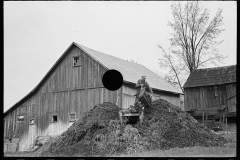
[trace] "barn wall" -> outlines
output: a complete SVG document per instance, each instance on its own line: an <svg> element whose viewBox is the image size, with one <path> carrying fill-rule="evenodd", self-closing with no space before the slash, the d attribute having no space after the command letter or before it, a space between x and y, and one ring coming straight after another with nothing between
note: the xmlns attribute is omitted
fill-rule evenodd
<svg viewBox="0 0 240 160"><path fill-rule="evenodd" d="M107 70L97 62L85 53L76 47L72 47L61 62L53 70L43 83L37 92L17 107L6 116L4 118L5 127L4 134L4 138L9 138L20 137L19 150L25 150L32 147L35 139L37 136L58 135L67 130L72 124L69 120L69 114L76 111L76 118L78 119L82 117L85 112L91 109L94 105L105 102L111 102L117 104L121 104L121 88L117 91L110 91L103 87L101 78ZM82 65L79 67L72 67L72 56L82 55ZM23 122L17 122L16 119L18 114L22 114L26 116ZM58 119L57 123L52 123L52 115L57 115ZM30 118L34 118L36 124L32 125L29 125Z"/></svg>
<svg viewBox="0 0 240 160"><path fill-rule="evenodd" d="M133 105L135 101L135 97L134 94L136 94L136 90L135 85L125 84L122 87L122 105L123 108L127 108L131 105ZM179 94L173 94L165 92L161 92L159 91L153 90L153 98L151 99L155 100L161 98L166 100L173 104L178 106L180 105L180 101Z"/></svg>
<svg viewBox="0 0 240 160"><path fill-rule="evenodd" d="M227 111L231 112L235 112L236 110L236 97L234 97L227 99L229 97L236 95L236 88L235 84L224 84L226 85L209 86L199 87L189 88L185 88L184 91L185 95L184 100L184 107L185 111L194 110L201 110L205 108L208 108L219 107L219 106L227 104ZM217 96L215 96L215 95L215 88L216 86Z"/></svg>
<svg viewBox="0 0 240 160"><path fill-rule="evenodd" d="M45 93L62 91L78 89L89 88L103 87L101 80L102 75L105 73L106 69L84 52L75 46L70 48L66 56L62 61L60 65L58 65L54 72L51 74L43 85L40 90L40 93ZM82 64L82 65L77 67L73 67L73 57L76 56L81 56Z"/></svg>
<svg viewBox="0 0 240 160"><path fill-rule="evenodd" d="M26 143L28 143L33 142L36 137L35 126L36 125L30 125L29 123L30 119L34 118L36 124L36 109L38 108L38 104L37 100L38 96L36 95L33 96L18 107L5 117L4 118L5 125L4 132L4 137L5 139L20 138L20 141ZM25 118L21 121L20 122L17 118L18 115L23 115L24 117ZM22 146L20 146L20 149L22 149ZM29 147L31 146L30 144Z"/></svg>
<svg viewBox="0 0 240 160"><path fill-rule="evenodd" d="M180 107L180 94L175 94L162 91L158 91L154 90L153 93L154 93L153 100L155 100L160 98L166 100L172 104Z"/></svg>

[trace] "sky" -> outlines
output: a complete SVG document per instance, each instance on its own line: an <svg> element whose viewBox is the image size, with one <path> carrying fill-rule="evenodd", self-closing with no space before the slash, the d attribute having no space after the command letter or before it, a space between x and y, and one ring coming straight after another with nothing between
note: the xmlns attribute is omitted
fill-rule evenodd
<svg viewBox="0 0 240 160"><path fill-rule="evenodd" d="M8 2L4 1L4 108L4 112L33 90L51 68L58 59L71 44L75 42L95 50L127 60L133 60L155 72L165 72L159 66L159 59L162 53L158 46L159 44L166 49L170 46L169 41L171 30L167 23L173 19L170 6L173 2L167 1L138 2L134 1L130 2L79 2L67 1L52 2L48 1L30 2L15 2L17 1ZM225 40L219 47L219 52L227 57L220 66L233 65L237 63L236 58L237 12L236 1L201 1L202 6L210 10L210 20L214 16L218 8L223 9L223 22L225 31L221 33L217 40Z"/></svg>

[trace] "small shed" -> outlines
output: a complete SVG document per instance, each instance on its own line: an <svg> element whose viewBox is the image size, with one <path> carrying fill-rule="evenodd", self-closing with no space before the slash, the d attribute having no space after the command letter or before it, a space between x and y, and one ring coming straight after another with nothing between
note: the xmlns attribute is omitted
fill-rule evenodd
<svg viewBox="0 0 240 160"><path fill-rule="evenodd" d="M17 139L19 141L18 150L27 150L34 146L35 139L40 136L53 136L58 135L65 131L78 119L82 118L84 114L98 104L105 102L111 102L123 108L128 107L134 103L136 90L135 85L138 79L143 75L147 76L147 80L153 90L153 99L163 98L173 104L179 106L180 102L180 96L182 92L160 77L142 65L124 60L89 48L73 42L60 57L35 88L28 94L10 108L4 113L4 139L7 140ZM102 77L107 70L114 69L120 71L123 76L123 86L116 91L107 90L102 83Z"/></svg>
<svg viewBox="0 0 240 160"><path fill-rule="evenodd" d="M183 87L184 89L184 110L188 112L193 116L197 118L199 117L203 117L203 123L205 118L211 118L215 120L215 118L219 118L224 120L224 117L236 117L236 85L237 87L236 80L236 65L230 65L232 66L217 67L213 68L199 69L196 70L191 73Z"/></svg>

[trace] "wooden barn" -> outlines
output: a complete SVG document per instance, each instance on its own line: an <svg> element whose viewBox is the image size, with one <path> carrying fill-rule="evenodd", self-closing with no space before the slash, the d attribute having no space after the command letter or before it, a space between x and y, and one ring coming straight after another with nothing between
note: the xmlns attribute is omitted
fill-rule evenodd
<svg viewBox="0 0 240 160"><path fill-rule="evenodd" d="M228 117L236 117L236 89L237 85L236 74L236 65L221 67L202 69L198 69L192 72L184 85L184 110L188 112L197 119L201 120L203 123L208 121L208 119L214 123L216 119L220 119L220 123L223 124L224 120Z"/></svg>
<svg viewBox="0 0 240 160"><path fill-rule="evenodd" d="M40 136L51 136L58 135L67 130L75 121L83 116L84 112L88 111L96 105L105 102L111 102L121 107L125 108L134 103L135 85L138 79L140 79L142 75L146 75L147 79L146 79L152 88L154 93L153 99L161 98L167 100L171 103L179 106L180 102L180 96L181 92L166 81L142 65L96 51L73 42L61 56L53 66L34 89L4 113L4 139L7 144L9 140L18 139L18 146L17 150L27 150L33 147L35 139ZM120 71L123 76L124 81L122 87L116 91L110 91L105 88L104 87L101 80L104 73L110 69L114 69Z"/></svg>

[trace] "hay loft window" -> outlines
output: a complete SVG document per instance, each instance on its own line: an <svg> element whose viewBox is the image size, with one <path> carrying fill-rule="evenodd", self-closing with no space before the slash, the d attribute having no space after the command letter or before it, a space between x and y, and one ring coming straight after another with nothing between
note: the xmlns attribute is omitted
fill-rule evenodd
<svg viewBox="0 0 240 160"><path fill-rule="evenodd" d="M69 114L69 121L71 122L76 121L76 112L73 112Z"/></svg>
<svg viewBox="0 0 240 160"><path fill-rule="evenodd" d="M215 97L218 96L218 91L216 86L214 87L215 93Z"/></svg>
<svg viewBox="0 0 240 160"><path fill-rule="evenodd" d="M81 66L81 60L82 62L81 56L77 56L73 57L73 65L74 67Z"/></svg>
<svg viewBox="0 0 240 160"><path fill-rule="evenodd" d="M17 120L20 121L24 121L24 115L17 115Z"/></svg>
<svg viewBox="0 0 240 160"><path fill-rule="evenodd" d="M55 123L59 120L58 119L57 115L52 115L52 122Z"/></svg>
<svg viewBox="0 0 240 160"><path fill-rule="evenodd" d="M30 119L29 123L30 125L34 125L34 119Z"/></svg>

